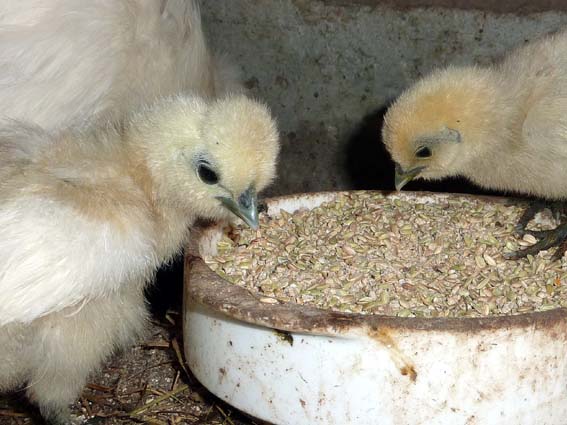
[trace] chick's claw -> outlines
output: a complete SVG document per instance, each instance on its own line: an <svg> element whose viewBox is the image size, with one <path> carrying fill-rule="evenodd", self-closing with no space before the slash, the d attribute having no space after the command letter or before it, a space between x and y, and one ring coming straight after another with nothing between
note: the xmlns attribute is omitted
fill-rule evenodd
<svg viewBox="0 0 567 425"><path fill-rule="evenodd" d="M525 249L503 255L508 259L519 259L531 255L535 256L541 251L549 249L553 247L558 247L553 256L553 262L561 259L567 249L567 223L559 225L556 229L541 232L537 232L544 236L535 244Z"/></svg>
<svg viewBox="0 0 567 425"><path fill-rule="evenodd" d="M556 230L554 229L550 229L552 230L525 230L521 236L526 235L531 235L538 239L543 239L549 237L551 237L553 232Z"/></svg>
<svg viewBox="0 0 567 425"><path fill-rule="evenodd" d="M547 231L534 231L526 229L529 222L533 220L538 213L546 209L549 209L556 220L560 220L565 217L567 210L567 203L561 201L557 202L535 201L529 205L520 218L515 228L516 233L520 236L524 236L526 234L530 234L541 239L547 235Z"/></svg>
<svg viewBox="0 0 567 425"><path fill-rule="evenodd" d="M535 218L536 214L545 208L546 204L543 202L538 201L529 205L520 218L518 222L515 227L515 232L521 237L530 232L526 228L529 222Z"/></svg>

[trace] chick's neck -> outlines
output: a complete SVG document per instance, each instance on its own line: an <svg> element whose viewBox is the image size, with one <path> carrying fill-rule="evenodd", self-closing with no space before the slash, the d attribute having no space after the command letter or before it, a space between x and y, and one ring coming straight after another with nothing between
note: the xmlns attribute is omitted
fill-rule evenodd
<svg viewBox="0 0 567 425"><path fill-rule="evenodd" d="M483 148L470 157L463 169L463 175L478 185L488 189L521 192L523 188L518 183L525 180L519 177L519 173L524 169L523 156L524 149L522 145L521 131L523 115L521 110L508 107L510 103L502 101L502 106L495 120L486 126L487 130L478 144Z"/></svg>
<svg viewBox="0 0 567 425"><path fill-rule="evenodd" d="M145 194L147 202L155 227L155 234L156 250L161 263L169 260L179 252L187 239L190 227L196 219L186 209L175 203L169 202L168 198L160 195L158 189L159 186L148 164L148 158L143 154L144 150L131 141L124 141L129 151L128 157L130 161L130 171L131 177L142 190Z"/></svg>

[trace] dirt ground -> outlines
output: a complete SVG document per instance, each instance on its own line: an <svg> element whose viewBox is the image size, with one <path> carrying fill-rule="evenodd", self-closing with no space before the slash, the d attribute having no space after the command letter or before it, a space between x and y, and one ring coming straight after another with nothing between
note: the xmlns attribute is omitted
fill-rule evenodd
<svg viewBox="0 0 567 425"><path fill-rule="evenodd" d="M72 407L74 416L99 418L100 424L119 425L143 423L155 425L193 424L206 425L267 425L266 423L246 416L215 397L199 384L186 368L183 358L183 346L181 324L182 263L179 259L171 268L159 272L154 292L149 294L154 317L148 338L139 345L113 358L101 372L91 378L80 399ZM38 419L37 411L27 403L19 392L9 397L0 397L0 425L39 425L43 422Z"/></svg>
<svg viewBox="0 0 567 425"><path fill-rule="evenodd" d="M210 425L258 425L266 423L249 418L238 412L209 393L185 370L181 362L182 348L181 332L178 324L181 318L178 313L168 313L164 323L152 323L150 336L144 342L125 353L116 357L105 367L101 373L91 379L81 398L73 407L73 413L78 416L86 416L100 418L100 424L117 425L144 423L159 425L189 424ZM11 398L0 398L0 425L31 425L41 424L34 409L28 405L15 393Z"/></svg>

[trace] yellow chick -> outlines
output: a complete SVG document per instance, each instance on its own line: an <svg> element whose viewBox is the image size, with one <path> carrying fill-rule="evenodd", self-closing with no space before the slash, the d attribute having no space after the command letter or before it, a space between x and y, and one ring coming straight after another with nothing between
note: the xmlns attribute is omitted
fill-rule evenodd
<svg viewBox="0 0 567 425"><path fill-rule="evenodd" d="M451 176L464 176L481 187L530 195L550 200L564 200L567 196L567 64L563 53L567 51L567 33L563 32L520 47L492 67L452 67L436 71L419 81L400 96L386 113L382 139L396 164L396 186L398 190L413 178L440 179ZM509 256L515 258L535 253L561 243L567 235L567 227L561 224L555 231L537 234L543 238L534 246ZM560 249L556 255L562 257L564 249Z"/></svg>
<svg viewBox="0 0 567 425"><path fill-rule="evenodd" d="M101 127L72 129L60 134L51 134L37 127L16 123L0 131L0 360L0 392L26 385L27 393L50 424L66 424L70 421L67 407L80 392L88 375L115 351L132 343L144 330L147 316L143 292L158 267L178 253L187 240L191 224L198 218L224 220L236 215L253 227L258 226L256 193L268 185L275 175L279 143L275 122L265 106L240 95L212 101L194 97L167 98L132 115L126 120Z"/></svg>
<svg viewBox="0 0 567 425"><path fill-rule="evenodd" d="M64 127L83 119L92 120L92 116L117 117L144 103L151 103L158 97L187 92L213 97L229 92L242 92L236 69L209 51L203 32L197 0L20 0L0 2L0 116L33 122L48 130Z"/></svg>

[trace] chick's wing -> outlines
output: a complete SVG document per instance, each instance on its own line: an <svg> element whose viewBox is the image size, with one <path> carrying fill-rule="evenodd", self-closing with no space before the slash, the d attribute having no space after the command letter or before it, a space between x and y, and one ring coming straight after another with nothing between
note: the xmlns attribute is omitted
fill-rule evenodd
<svg viewBox="0 0 567 425"><path fill-rule="evenodd" d="M74 306L94 297L110 296L122 285L144 283L156 266L154 222L141 190L111 161L63 161L55 162L43 161L34 146L10 137L0 137L0 263L0 326L12 322L28 322L51 312Z"/></svg>
<svg viewBox="0 0 567 425"><path fill-rule="evenodd" d="M28 322L48 313L77 305L93 297L110 296L123 284L142 284L152 271L156 262L152 239L142 231L122 226L113 221L95 220L77 214L73 206L66 206L51 199L34 196L23 196L1 205L0 211L0 325L12 322Z"/></svg>

